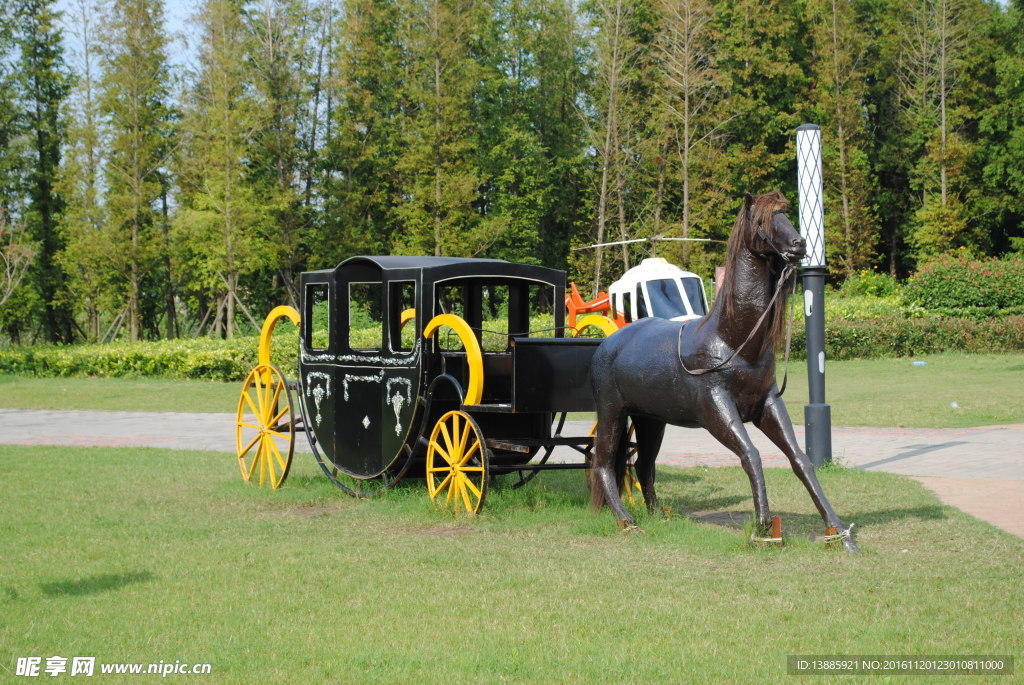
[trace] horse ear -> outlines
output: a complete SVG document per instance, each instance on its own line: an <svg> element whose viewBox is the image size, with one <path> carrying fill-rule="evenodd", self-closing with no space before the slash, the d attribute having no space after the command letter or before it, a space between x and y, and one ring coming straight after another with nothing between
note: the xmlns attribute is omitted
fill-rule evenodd
<svg viewBox="0 0 1024 685"><path fill-rule="evenodd" d="M749 210L752 205L754 201L754 198L750 192L746 192L744 196L744 205L745 209Z"/></svg>

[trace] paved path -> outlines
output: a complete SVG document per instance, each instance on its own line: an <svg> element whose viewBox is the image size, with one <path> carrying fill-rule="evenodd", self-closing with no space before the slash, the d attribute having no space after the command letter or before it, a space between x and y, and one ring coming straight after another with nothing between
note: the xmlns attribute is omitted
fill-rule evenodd
<svg viewBox="0 0 1024 685"><path fill-rule="evenodd" d="M858 428L834 427L832 437L834 458L846 466L913 476L948 503L1024 538L1024 424L1011 425L955 429ZM234 452L234 414L14 410L0 409L0 443L27 445L108 446L142 446ZM658 463L682 466L738 466L738 460L704 430L669 427ZM766 467L788 467L788 462L777 448L752 427L751 435ZM570 422L562 432L568 435L584 435L590 430L590 422ZM798 438L803 445L803 426L796 426ZM297 449L308 450L304 440L299 439Z"/></svg>
<svg viewBox="0 0 1024 685"><path fill-rule="evenodd" d="M1024 538L1024 424L954 429L929 429L833 427L832 438L834 460L848 467L906 475L914 478L938 495L940 500ZM738 459L704 430L669 426L657 463L684 466L713 466L738 465ZM789 467L788 459L755 428L749 426L751 438L762 455L762 461L765 467ZM795 426L799 443L804 444L804 426Z"/></svg>

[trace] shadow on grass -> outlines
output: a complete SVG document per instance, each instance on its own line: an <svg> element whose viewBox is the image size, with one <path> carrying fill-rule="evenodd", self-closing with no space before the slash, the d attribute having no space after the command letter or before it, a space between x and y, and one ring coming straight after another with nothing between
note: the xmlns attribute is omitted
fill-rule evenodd
<svg viewBox="0 0 1024 685"><path fill-rule="evenodd" d="M924 521L942 520L948 518L944 505L935 505L910 508L905 508L852 513L844 517L847 524L855 523L858 530L912 519ZM734 530L741 530L754 516L753 509L748 510L708 511L712 509L721 509L725 507L708 506L683 509L692 520ZM772 514L781 518L784 531L790 535L822 534L824 523L819 515L775 510Z"/></svg>
<svg viewBox="0 0 1024 685"><path fill-rule="evenodd" d="M946 506L941 504L930 505L910 508L880 510L868 512L851 513L846 518L851 521L855 521L858 527L879 526L909 519L916 519L924 521L933 520L942 520L948 518Z"/></svg>
<svg viewBox="0 0 1024 685"><path fill-rule="evenodd" d="M50 583L41 583L40 587L44 595L50 597L73 596L83 596L116 590L129 585L155 580L155 576L147 571L119 574L102 574L80 579L54 582Z"/></svg>

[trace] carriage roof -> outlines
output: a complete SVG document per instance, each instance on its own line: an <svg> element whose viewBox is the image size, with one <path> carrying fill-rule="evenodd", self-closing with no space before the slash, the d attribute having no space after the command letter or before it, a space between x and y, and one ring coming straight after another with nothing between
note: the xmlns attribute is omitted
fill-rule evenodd
<svg viewBox="0 0 1024 685"><path fill-rule="evenodd" d="M374 267L386 276L390 276L392 271L396 277L408 278L410 272L420 271L418 280L426 282L462 277L497 277L530 279L564 287L565 277L564 271L541 266L521 264L495 259L424 256L392 256L356 256L345 260L333 269L322 270L315 273L340 272L362 266Z"/></svg>

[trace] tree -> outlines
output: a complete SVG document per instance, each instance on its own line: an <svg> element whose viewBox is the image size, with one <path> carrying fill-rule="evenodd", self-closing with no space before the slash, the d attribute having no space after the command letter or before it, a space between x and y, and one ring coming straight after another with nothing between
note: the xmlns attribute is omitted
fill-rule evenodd
<svg viewBox="0 0 1024 685"><path fill-rule="evenodd" d="M6 209L0 209L0 268L0 308L4 305L21 283L35 255L35 248L28 242L23 226L9 224Z"/></svg>
<svg viewBox="0 0 1024 685"><path fill-rule="evenodd" d="M114 0L105 28L105 48L102 54L103 74L100 85L101 108L107 119L109 146L106 163L108 236L120 249L111 254L124 286L124 300L130 340L137 341L143 332L143 283L147 280L165 280L169 275L156 273L163 264L161 257L162 235L158 230L160 217L157 205L163 191L161 170L166 166L171 149L168 121L170 117L168 88L170 77L166 53L168 40L163 30L163 8L161 0ZM153 283L153 294L164 292L163 283Z"/></svg>
<svg viewBox="0 0 1024 685"><path fill-rule="evenodd" d="M98 49L96 30L96 7L88 0L78 0L72 16L72 30L81 47L76 66L79 76L77 84L66 103L68 124L64 159L57 188L66 205L59 228L67 244L58 258L69 277L68 287L77 306L84 304L86 316L86 338L94 341L99 339L101 311L106 308L111 279L111 255L115 253L114 246L108 239L106 219L101 201L101 177L104 143L100 128L101 118L97 97L96 56Z"/></svg>
<svg viewBox="0 0 1024 685"><path fill-rule="evenodd" d="M805 115L809 82L802 66L805 62L806 43L803 39L804 26L798 4L769 0L724 0L716 5L718 30L721 39L718 63L728 80L729 98L718 116L729 121L723 126L723 134L727 136L726 159L728 170L725 186L732 189L734 196L746 189L755 193L777 188L795 199L795 175L792 170L794 131ZM726 234L735 213L735 200L724 204L715 223Z"/></svg>
<svg viewBox="0 0 1024 685"><path fill-rule="evenodd" d="M661 14L661 30L658 41L659 58L664 76L658 94L661 107L664 134L656 198L654 234L661 234L662 214L671 191L665 188L668 174L672 173L671 181L680 184L678 221L680 238L693 238L693 216L707 215L707 207L694 211L694 188L707 187L715 176L711 172L716 136L725 122L715 116L725 94L725 80L716 63L713 6L706 0L662 0L659 7ZM690 243L684 243L681 250L683 263L690 267ZM670 155L678 158L678 166L669 165ZM706 191L698 196L708 204L709 197Z"/></svg>
<svg viewBox="0 0 1024 685"><path fill-rule="evenodd" d="M54 9L54 0L20 0L15 6L17 26L17 43L20 54L17 79L26 118L26 127L32 141L29 150L29 165L26 179L28 200L24 215L24 223L33 241L38 244L38 255L27 276L39 296L43 311L39 314L44 336L48 341L65 343L73 341L75 325L72 307L66 296L66 276L56 257L64 247L64 241L58 227L64 204L56 189L61 161L61 146L65 132L60 109L73 81L63 61L62 32L59 25L60 13Z"/></svg>
<svg viewBox="0 0 1024 685"><path fill-rule="evenodd" d="M994 92L994 100L984 112L980 124L980 130L986 141L983 170L986 194L991 198L992 213L1000 217L1003 234L994 236L994 247L998 250L1024 251L1024 212L1019 199L1024 196L1024 11L1018 1L1008 11L1001 28L1002 41L1005 46L995 61L997 76Z"/></svg>
<svg viewBox="0 0 1024 685"><path fill-rule="evenodd" d="M522 262L563 264L573 227L556 214L568 214L577 202L580 168L573 163L583 130L573 107L579 93L581 77L577 60L572 7L561 1L497 0L493 3L492 20L481 51L489 77L479 90L473 117L479 124L478 164L486 181L478 192L477 209L502 231L487 253L491 256Z"/></svg>
<svg viewBox="0 0 1024 685"><path fill-rule="evenodd" d="M306 105L303 80L308 76L308 36L304 28L313 17L306 4L290 0L262 0L246 17L251 41L249 61L255 97L254 110L258 116L249 163L251 180L269 213L267 243L272 249L272 264L284 287L284 293L293 306L298 306L297 272L301 270L300 233L308 224L308 205L304 206L301 186L303 145L299 138Z"/></svg>
<svg viewBox="0 0 1024 685"><path fill-rule="evenodd" d="M621 146L624 135L623 109L625 73L636 55L629 30L634 6L629 0L596 0L596 20L599 24L596 43L596 56L598 77L603 94L596 127L593 131L593 142L597 151L600 174L597 194L596 223L596 246L592 292L594 296L598 292L602 278L604 248L599 245L605 242L612 184L618 184L620 240L626 240L625 209L622 203L621 182L624 173ZM623 261L628 269L628 251L623 243Z"/></svg>
<svg viewBox="0 0 1024 685"><path fill-rule="evenodd" d="M363 252L390 252L399 225L397 207L403 195L399 167L414 106L409 91L408 25L412 21L411 4L387 0L351 0L345 4L339 20L337 60L332 62L331 71L336 75L327 94L332 103L328 124L330 129L324 152L324 171L321 182L323 209L317 232L316 248L310 256L311 264L331 267L346 257Z"/></svg>
<svg viewBox="0 0 1024 685"><path fill-rule="evenodd" d="M964 165L972 151L970 142L958 132L963 116L956 106L960 80L963 74L964 56L970 35L966 21L967 8L964 0L912 0L908 5L901 40L899 71L902 102L908 127L919 151L911 180L920 202L910 239L919 259L973 243L969 236L967 215L960 192L964 178Z"/></svg>
<svg viewBox="0 0 1024 685"><path fill-rule="evenodd" d="M867 83L866 62L867 37L851 0L814 0L808 4L808 17L811 23L814 48L811 64L814 84L812 98L816 105L816 120L824 125L823 173L830 185L829 195L839 201L829 202L826 228L829 232L827 243L830 247L830 262L848 276L871 265L874 257L876 237L873 231L875 221L871 204L872 185L867 153L866 106Z"/></svg>
<svg viewBox="0 0 1024 685"><path fill-rule="evenodd" d="M530 84L529 105L531 128L536 133L543 156L542 169L550 185L549 210L540 219L538 230L540 244L535 248L535 256L541 264L559 267L566 266L572 239L581 233L590 235L587 191L588 170L586 125L576 109L589 85L585 47L577 19L574 0L543 0L538 3L533 16L526 14L524 34L530 47L525 63L535 70L524 74L520 82Z"/></svg>
<svg viewBox="0 0 1024 685"><path fill-rule="evenodd" d="M182 242L190 247L184 258L192 272L189 276L200 292L219 292L213 307L211 330L231 339L237 329L236 306L245 307L239 295L239 277L268 264L265 241L267 213L249 179L246 161L250 157L259 122L254 100L245 80L245 31L240 0L205 0L196 19L201 32L198 55L200 70L184 111L182 126L184 139L180 163L181 205L176 218L176 230Z"/></svg>
<svg viewBox="0 0 1024 685"><path fill-rule="evenodd" d="M408 105L402 143L403 151L398 163L401 191L397 212L403 232L396 236L396 249L408 253L461 256L476 256L488 249L502 231L503 225L479 214L474 207L478 190L486 180L476 162L479 133L472 116L476 86L491 76L475 58L474 41L482 33L486 7L470 0L426 0L421 6L411 2L413 12L405 18L407 29L402 36L409 54L404 75Z"/></svg>

